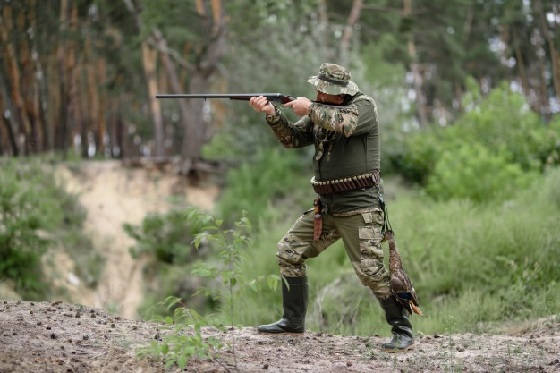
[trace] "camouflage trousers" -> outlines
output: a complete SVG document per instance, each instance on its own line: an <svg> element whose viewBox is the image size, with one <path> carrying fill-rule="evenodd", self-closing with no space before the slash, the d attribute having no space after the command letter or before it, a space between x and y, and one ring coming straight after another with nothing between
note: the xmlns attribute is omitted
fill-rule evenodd
<svg viewBox="0 0 560 373"><path fill-rule="evenodd" d="M312 209L300 216L278 244L277 258L281 274L288 277L302 277L306 275L306 260L317 256L340 238L342 238L346 252L350 259L353 267L362 284L369 287L378 299L385 299L391 294L389 284L389 276L383 262L384 254L381 246L384 215L382 208L375 208L370 211L348 216L334 216L327 214L323 214L323 229L319 240L313 242L313 230L314 222Z"/></svg>

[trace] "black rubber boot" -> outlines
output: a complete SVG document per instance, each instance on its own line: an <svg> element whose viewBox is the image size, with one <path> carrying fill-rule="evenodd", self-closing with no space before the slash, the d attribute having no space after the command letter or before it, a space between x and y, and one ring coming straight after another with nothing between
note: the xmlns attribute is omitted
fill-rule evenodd
<svg viewBox="0 0 560 373"><path fill-rule="evenodd" d="M284 277L282 281L283 307L284 311L283 318L272 324L258 326L258 331L264 333L303 333L305 328L305 317L307 308L308 296L308 290L307 277ZM284 282L288 283L289 287Z"/></svg>
<svg viewBox="0 0 560 373"><path fill-rule="evenodd" d="M408 310L395 300L394 296L391 296L385 300L380 300L380 303L386 313L386 320L392 327L392 332L393 336L390 342L382 344L381 349L387 352L396 352L409 350L413 344L413 340L412 325L409 319L410 314Z"/></svg>

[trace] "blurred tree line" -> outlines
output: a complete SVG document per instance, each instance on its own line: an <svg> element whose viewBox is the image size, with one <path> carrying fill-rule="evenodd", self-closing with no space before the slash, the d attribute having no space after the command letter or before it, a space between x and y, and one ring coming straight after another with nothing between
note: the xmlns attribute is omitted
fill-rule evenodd
<svg viewBox="0 0 560 373"><path fill-rule="evenodd" d="M233 1L213 0L52 0L0 0L0 110L0 154L17 156L34 154L46 151L74 152L82 157L181 156L183 172L197 167L206 142L215 137L206 155L249 154L266 142L260 135L266 128L253 125L262 120L240 103L189 101L157 101L156 92L204 92L282 91L294 95L314 95L304 81L324 61L342 63L350 68L362 89L380 101L382 119L391 138L391 132L451 124L463 111L467 78L472 77L484 94L505 80L512 89L523 93L532 110L547 119L560 110L560 4L553 0L430 0L358 0L348 1L318 0Z"/></svg>

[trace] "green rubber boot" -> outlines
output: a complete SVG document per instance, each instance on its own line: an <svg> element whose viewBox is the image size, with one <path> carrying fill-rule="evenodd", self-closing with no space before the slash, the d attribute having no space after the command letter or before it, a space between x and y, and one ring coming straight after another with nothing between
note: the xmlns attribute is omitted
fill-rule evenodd
<svg viewBox="0 0 560 373"><path fill-rule="evenodd" d="M392 332L393 336L390 342L381 344L382 350L386 352L396 352L405 351L411 348L413 344L413 340L412 325L409 319L410 314L409 314L408 310L395 300L394 296L391 296L385 300L380 300L380 303L386 313L386 320L392 327Z"/></svg>
<svg viewBox="0 0 560 373"><path fill-rule="evenodd" d="M308 296L308 290L307 277L285 277L282 281L283 306L284 312L282 318L276 322L271 324L258 326L258 331L262 333L303 333L305 328L305 317L307 308ZM285 282L289 285L288 289Z"/></svg>

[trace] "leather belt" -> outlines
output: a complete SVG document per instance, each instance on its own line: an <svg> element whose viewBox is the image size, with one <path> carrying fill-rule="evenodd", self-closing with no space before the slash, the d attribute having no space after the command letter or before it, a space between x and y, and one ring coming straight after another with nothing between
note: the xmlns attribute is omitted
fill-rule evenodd
<svg viewBox="0 0 560 373"><path fill-rule="evenodd" d="M373 171L374 172L344 178L322 181L316 181L314 176L310 181L315 192L321 195L325 195L369 188L378 185L380 178L378 169Z"/></svg>

